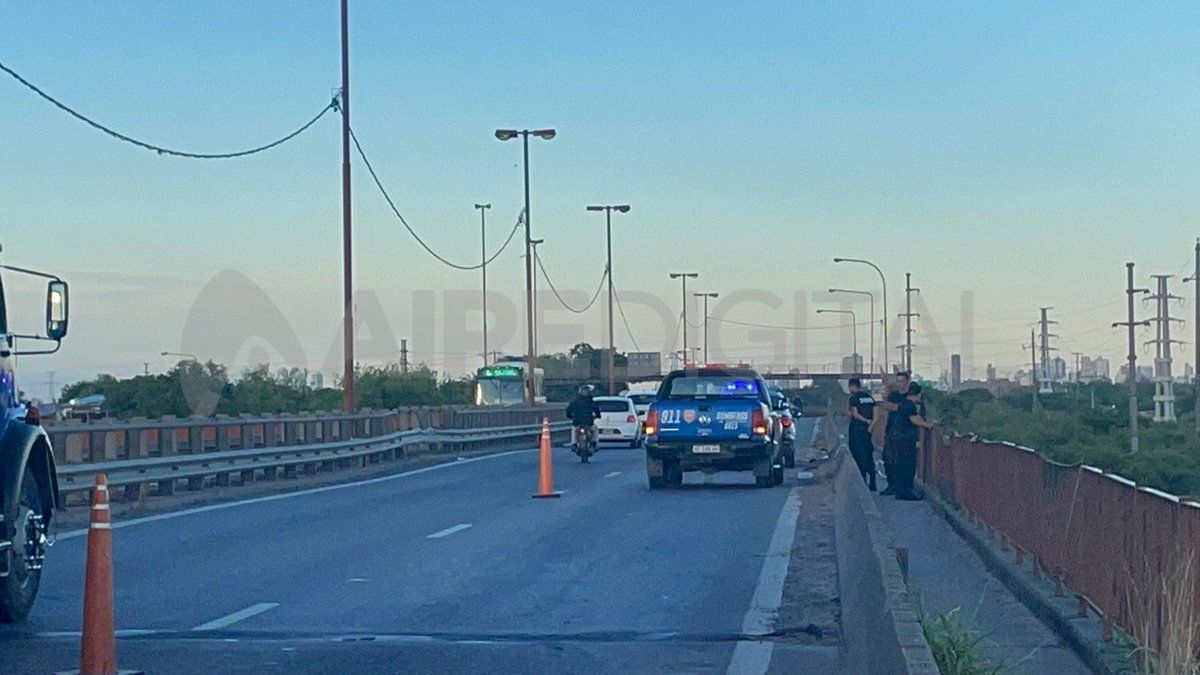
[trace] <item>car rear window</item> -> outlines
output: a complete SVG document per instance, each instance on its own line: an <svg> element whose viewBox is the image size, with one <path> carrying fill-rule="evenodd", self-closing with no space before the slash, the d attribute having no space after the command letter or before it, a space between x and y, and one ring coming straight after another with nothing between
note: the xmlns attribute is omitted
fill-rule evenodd
<svg viewBox="0 0 1200 675"><path fill-rule="evenodd" d="M759 389L758 382L749 378L730 376L714 376L700 375L698 376L683 376L672 379L668 396L672 398L717 397L742 397L759 398Z"/></svg>
<svg viewBox="0 0 1200 675"><path fill-rule="evenodd" d="M649 405L655 400L656 396L655 394L633 394L628 397L637 405Z"/></svg>
<svg viewBox="0 0 1200 675"><path fill-rule="evenodd" d="M607 400L596 401L598 407L601 412L628 412L630 409L630 405L627 401Z"/></svg>

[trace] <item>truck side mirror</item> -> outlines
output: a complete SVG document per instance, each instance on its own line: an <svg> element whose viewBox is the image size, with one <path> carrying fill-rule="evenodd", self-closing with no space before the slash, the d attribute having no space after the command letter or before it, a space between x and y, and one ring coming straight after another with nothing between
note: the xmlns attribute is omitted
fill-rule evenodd
<svg viewBox="0 0 1200 675"><path fill-rule="evenodd" d="M68 329L68 288L66 282L57 279L49 282L47 289L46 310L46 333L49 338L58 341L66 336Z"/></svg>

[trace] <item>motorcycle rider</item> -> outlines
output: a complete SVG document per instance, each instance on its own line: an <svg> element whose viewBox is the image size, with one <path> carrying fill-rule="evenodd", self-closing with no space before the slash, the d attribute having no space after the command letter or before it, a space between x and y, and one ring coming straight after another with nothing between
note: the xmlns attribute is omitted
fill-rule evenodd
<svg viewBox="0 0 1200 675"><path fill-rule="evenodd" d="M600 410L593 398L595 388L591 385L584 385L579 388L577 396L568 404L565 416L571 420L574 428L585 427L588 431L588 440L590 445L596 445L597 430L594 423L600 416Z"/></svg>

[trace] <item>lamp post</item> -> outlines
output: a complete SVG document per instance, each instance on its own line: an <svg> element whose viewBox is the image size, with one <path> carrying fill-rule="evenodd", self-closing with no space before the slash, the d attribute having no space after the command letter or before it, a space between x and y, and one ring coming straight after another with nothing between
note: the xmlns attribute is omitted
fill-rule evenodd
<svg viewBox="0 0 1200 675"><path fill-rule="evenodd" d="M857 349L857 326L856 315L853 310L831 309L819 309L815 312L819 314L825 313L848 314L851 316L852 335L853 355L861 357Z"/></svg>
<svg viewBox="0 0 1200 675"><path fill-rule="evenodd" d="M538 323L537 319L538 303L538 287L535 274L532 297L532 309L534 318L533 325L533 352L536 358L538 347L537 336L538 338ZM544 243L544 239L534 239L529 242L530 248L534 259L535 265L538 261L537 255L537 247Z"/></svg>
<svg viewBox="0 0 1200 675"><path fill-rule="evenodd" d="M606 274L608 289L608 361L607 365L608 377L608 396L615 396L615 355L614 332L614 315L613 311L614 297L614 289L612 273L611 213L615 210L621 213L629 213L630 205L588 205L586 211L604 211L606 215L606 230L607 252Z"/></svg>
<svg viewBox="0 0 1200 675"><path fill-rule="evenodd" d="M160 356L174 356L179 357L183 359L187 359L198 363L199 361L198 357L194 354L177 352L166 351L162 351Z"/></svg>
<svg viewBox="0 0 1200 675"><path fill-rule="evenodd" d="M526 259L526 283L527 337L526 402L531 405L535 402L534 370L536 366L536 358L533 328L533 260L532 255L529 168L529 136L533 135L544 140L552 140L556 134L554 129L527 130L497 129L494 136L501 141L508 141L520 136L523 141L525 247Z"/></svg>
<svg viewBox="0 0 1200 675"><path fill-rule="evenodd" d="M487 260L486 241L486 210L491 208L491 203L483 204L475 203L474 208L479 210L481 219L481 259L482 281L482 318L483 352L484 367L488 366L488 324L487 301L487 279L486 264Z"/></svg>
<svg viewBox="0 0 1200 675"><path fill-rule="evenodd" d="M851 262L869 265L877 272L881 280L882 288L882 300L884 317L882 329L885 347L882 351L883 364L883 368L886 372L888 368L888 357L889 343L887 321L888 314L887 303L887 292L886 279L880 268L874 263L864 259L834 257L834 263Z"/></svg>
<svg viewBox="0 0 1200 675"><path fill-rule="evenodd" d="M868 291L834 288L829 289L830 294L842 293L846 294L865 295L870 299L870 369L873 373L875 369L874 355L875 357L874 332L875 319L874 302L874 297L872 293Z"/></svg>
<svg viewBox="0 0 1200 675"><path fill-rule="evenodd" d="M709 292L707 293L693 293L693 297L702 297L704 309L703 340L703 360L706 365L709 363L708 344L708 323L709 325L708 300L711 298L716 298L720 295L716 292Z"/></svg>
<svg viewBox="0 0 1200 675"><path fill-rule="evenodd" d="M687 297L686 284L688 278L697 278L699 273L689 272L683 273L669 273L670 279L681 279L682 283L682 328L683 350L683 368L686 369L688 364L687 327L688 327L687 316Z"/></svg>

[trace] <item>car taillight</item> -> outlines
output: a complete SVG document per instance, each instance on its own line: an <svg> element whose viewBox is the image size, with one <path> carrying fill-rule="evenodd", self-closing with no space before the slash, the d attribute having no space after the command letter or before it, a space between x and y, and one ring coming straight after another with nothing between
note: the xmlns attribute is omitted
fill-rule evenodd
<svg viewBox="0 0 1200 675"><path fill-rule="evenodd" d="M790 416L785 415L781 417L781 423L784 428L787 428L791 426L793 421Z"/></svg>
<svg viewBox="0 0 1200 675"><path fill-rule="evenodd" d="M631 414L627 416L626 422L629 423L634 423L638 420L637 419L636 415L632 414Z"/></svg>
<svg viewBox="0 0 1200 675"><path fill-rule="evenodd" d="M767 435L768 431L765 416L761 408L755 408L751 414L751 423L752 433L756 435Z"/></svg>
<svg viewBox="0 0 1200 675"><path fill-rule="evenodd" d="M657 429L657 410L653 409L649 409L646 414L645 420L643 424L643 430L646 435L652 435L656 433Z"/></svg>

